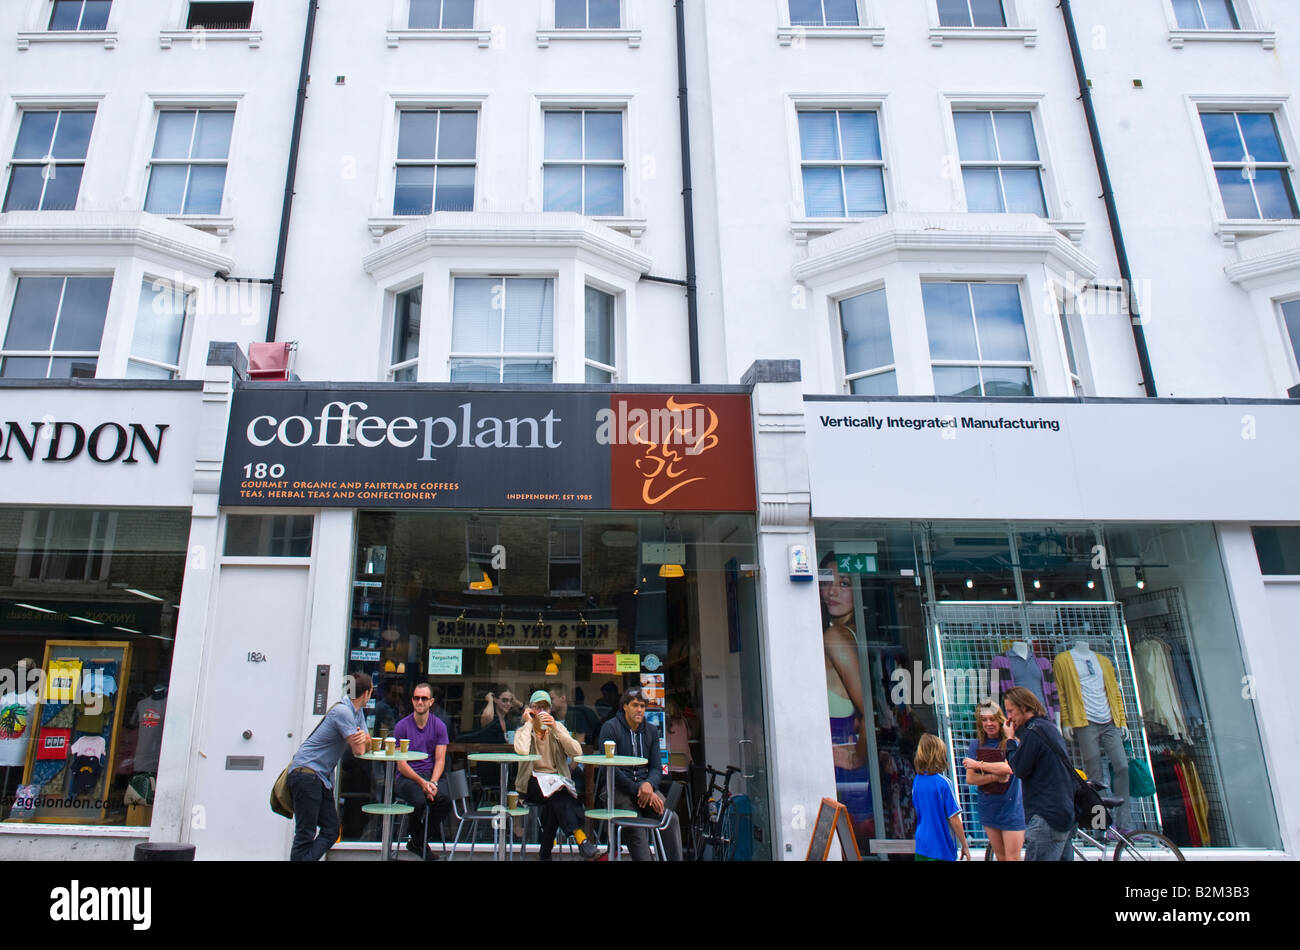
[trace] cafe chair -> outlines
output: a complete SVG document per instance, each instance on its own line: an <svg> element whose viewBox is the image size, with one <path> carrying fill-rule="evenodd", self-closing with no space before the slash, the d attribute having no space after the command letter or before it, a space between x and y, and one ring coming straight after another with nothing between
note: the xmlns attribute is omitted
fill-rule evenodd
<svg viewBox="0 0 1300 950"><path fill-rule="evenodd" d="M452 814L459 823L448 860L454 860L462 834L468 824L471 830L471 837L467 843L472 851L477 839L478 823L487 822L491 840L495 841L495 830L490 824L499 812L498 806L473 808L470 803L471 796L468 772L462 768L451 772L447 775L448 793L452 802ZM514 845L514 818L528 814L528 808L507 809L507 819L508 839L507 854L513 861Z"/></svg>
<svg viewBox="0 0 1300 950"><path fill-rule="evenodd" d="M666 861L664 847L663 832L668 828L671 817L679 806L683 788L681 783L673 782L665 797L663 815L655 818L615 818L611 823L613 827L614 854L618 853L621 847L621 837L623 828L646 829L654 841L656 861Z"/></svg>

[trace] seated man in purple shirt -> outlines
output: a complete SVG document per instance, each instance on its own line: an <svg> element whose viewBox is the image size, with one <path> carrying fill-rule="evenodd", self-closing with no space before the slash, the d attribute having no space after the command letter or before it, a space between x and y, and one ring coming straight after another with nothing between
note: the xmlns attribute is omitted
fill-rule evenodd
<svg viewBox="0 0 1300 950"><path fill-rule="evenodd" d="M440 826L451 810L451 800L445 785L439 786L444 770L448 739L447 728L438 717L431 715L433 696L430 684L422 682L414 686L412 698L414 712L396 723L393 734L400 744L401 739L410 739L410 752L425 752L429 758L411 762L397 762L398 774L394 783L395 796L414 806L409 836L406 847L424 860L436 860L439 856L426 842L430 836L428 831Z"/></svg>

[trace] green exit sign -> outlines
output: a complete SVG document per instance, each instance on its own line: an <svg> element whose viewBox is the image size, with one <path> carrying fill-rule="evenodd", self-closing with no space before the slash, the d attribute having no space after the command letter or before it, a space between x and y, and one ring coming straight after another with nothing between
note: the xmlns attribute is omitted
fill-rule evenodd
<svg viewBox="0 0 1300 950"><path fill-rule="evenodd" d="M872 554L838 554L837 559L837 571L842 574L872 574L878 572L878 566L877 557Z"/></svg>

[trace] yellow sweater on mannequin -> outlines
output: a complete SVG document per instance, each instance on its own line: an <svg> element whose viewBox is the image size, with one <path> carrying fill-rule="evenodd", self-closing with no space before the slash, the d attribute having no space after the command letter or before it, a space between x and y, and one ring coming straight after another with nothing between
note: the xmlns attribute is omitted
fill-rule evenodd
<svg viewBox="0 0 1300 950"><path fill-rule="evenodd" d="M1054 656L1053 666L1061 707L1061 723L1062 727L1081 728L1088 725L1088 719L1085 711L1081 685L1072 653L1068 650ZM1104 685L1113 723L1120 728L1126 727L1126 718L1113 664L1108 657L1094 653L1098 660L1103 674Z"/></svg>

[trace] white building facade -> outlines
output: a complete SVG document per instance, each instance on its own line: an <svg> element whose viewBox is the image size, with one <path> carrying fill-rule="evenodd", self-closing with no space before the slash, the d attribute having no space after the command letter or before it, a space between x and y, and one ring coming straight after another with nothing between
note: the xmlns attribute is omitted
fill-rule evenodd
<svg viewBox="0 0 1300 950"><path fill-rule="evenodd" d="M396 0L346 12L315 4L21 1L0 15L5 84L0 140L9 157L0 225L0 362L7 561L0 648L8 706L0 854L125 857L139 840L193 842L200 858L285 858L293 829L264 805L271 782L352 672L376 676L375 730L406 714L415 681L439 685L452 740L450 770L466 767L480 795L498 790L463 757L507 741L514 712L491 713L486 694L564 693L571 727L592 743L613 694L643 684L659 702L665 767L738 765L737 858L803 858L822 798L844 802L862 852L890 853L912 837L911 758L921 732L937 733L960 761L973 737L975 701L999 697L1013 645L1022 643L1083 767L1128 767L1092 752L1101 727L1070 686L1075 655L1105 656L1119 696L1108 711L1157 787L1130 800L1127 822L1160 827L1191 855L1294 856L1300 845L1295 698L1285 683L1300 606L1300 513L1286 477L1299 459L1300 314L1293 92L1300 70L1284 53L1300 17L1280 0L1103 0L1073 10L1082 80L1061 9L1050 0L509 0ZM359 808L383 792L370 766L347 760L337 776L343 858L377 849L379 825ZM291 382L250 383L245 353L261 342L292 343ZM982 837L975 797L953 763L972 835ZM1096 105L1096 142L1079 98L1082 81ZM1103 148L1116 228L1099 179Z"/></svg>

